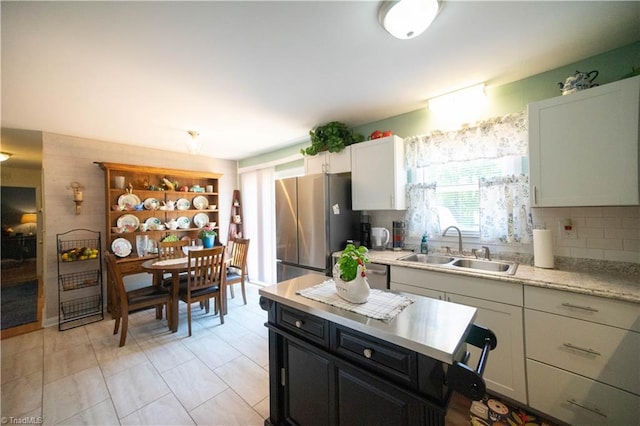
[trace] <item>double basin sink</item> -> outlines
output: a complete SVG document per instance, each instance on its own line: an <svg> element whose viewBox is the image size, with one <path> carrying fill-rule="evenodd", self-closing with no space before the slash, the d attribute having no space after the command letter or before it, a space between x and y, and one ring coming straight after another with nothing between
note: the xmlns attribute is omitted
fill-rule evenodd
<svg viewBox="0 0 640 426"><path fill-rule="evenodd" d="M431 266L453 269L469 270L474 272L504 275L514 275L517 269L518 263L507 261L495 261L461 257L456 257L445 255L434 255L414 253L397 259L399 261L403 261L430 265Z"/></svg>

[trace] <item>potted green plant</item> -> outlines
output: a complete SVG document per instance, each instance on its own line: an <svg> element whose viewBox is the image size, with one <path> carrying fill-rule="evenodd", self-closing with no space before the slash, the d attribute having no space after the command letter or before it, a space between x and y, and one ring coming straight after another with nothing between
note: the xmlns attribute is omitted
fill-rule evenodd
<svg viewBox="0 0 640 426"><path fill-rule="evenodd" d="M215 242L215 238L217 235L216 230L215 232L214 227L209 224L207 224L199 231L198 236L203 242L204 248L213 248Z"/></svg>
<svg viewBox="0 0 640 426"><path fill-rule="evenodd" d="M355 133L343 123L337 121L333 121L324 125L318 126L309 132L311 142L310 146L301 150L301 154L313 156L323 151L335 152L339 152L347 146L365 140L361 134Z"/></svg>
<svg viewBox="0 0 640 426"><path fill-rule="evenodd" d="M370 292L370 288L366 276L366 269L365 264L369 262L368 251L366 247L362 246L357 248L352 244L347 244L345 248L340 255L333 269L333 276L336 286L336 293L342 298L353 303L365 303L368 299Z"/></svg>

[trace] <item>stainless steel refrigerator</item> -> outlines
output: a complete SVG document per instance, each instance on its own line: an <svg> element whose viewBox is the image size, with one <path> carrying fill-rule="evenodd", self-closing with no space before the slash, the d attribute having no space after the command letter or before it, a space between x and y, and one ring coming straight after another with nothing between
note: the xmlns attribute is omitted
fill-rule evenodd
<svg viewBox="0 0 640 426"><path fill-rule="evenodd" d="M343 249L347 240L354 239L358 225L358 215L351 210L351 174L320 174L301 177L276 180L276 190L277 278L278 282L311 273L326 275L330 272L331 264L330 253Z"/></svg>

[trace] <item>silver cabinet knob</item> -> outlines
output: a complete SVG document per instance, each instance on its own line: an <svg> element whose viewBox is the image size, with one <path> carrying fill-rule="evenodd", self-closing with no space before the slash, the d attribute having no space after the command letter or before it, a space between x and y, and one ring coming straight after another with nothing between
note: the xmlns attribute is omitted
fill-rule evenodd
<svg viewBox="0 0 640 426"><path fill-rule="evenodd" d="M295 325L298 328L300 328L302 325L303 324L302 321L298 320L296 320Z"/></svg>
<svg viewBox="0 0 640 426"><path fill-rule="evenodd" d="M372 356L373 351L371 349L367 348L363 351L365 357L368 359L370 359Z"/></svg>

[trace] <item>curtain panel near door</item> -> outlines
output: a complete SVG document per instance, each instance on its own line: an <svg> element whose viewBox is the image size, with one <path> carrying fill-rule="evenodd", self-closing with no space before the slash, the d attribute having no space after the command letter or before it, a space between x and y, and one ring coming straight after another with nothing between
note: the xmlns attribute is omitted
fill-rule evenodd
<svg viewBox="0 0 640 426"><path fill-rule="evenodd" d="M247 261L248 275L251 281L266 285L271 285L277 283L275 261L276 257L275 248L275 219L272 214L266 213L275 211L275 198L274 187L275 171L273 167L268 167L262 169L244 172L240 174L239 179L242 193L243 211L244 237L251 240Z"/></svg>
<svg viewBox="0 0 640 426"><path fill-rule="evenodd" d="M447 132L435 131L429 134L405 138L405 165L407 169L408 182L406 192L409 207L406 212L407 234L411 237L420 237L425 231L432 235L437 235L449 224L440 223L442 219L438 216L437 188L439 183L428 179L430 166L454 163L460 165L481 159L498 159L528 157L528 133L526 111L493 118L478 122L474 125L465 125L459 130ZM480 239L487 242L520 243L530 241L531 235L528 175L503 172L499 176L485 176L477 180L479 195Z"/></svg>

